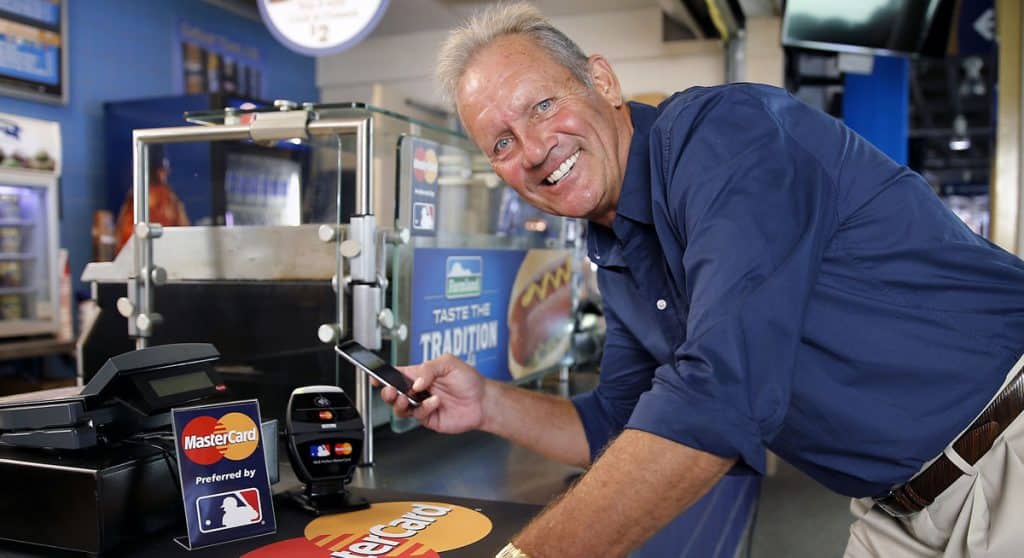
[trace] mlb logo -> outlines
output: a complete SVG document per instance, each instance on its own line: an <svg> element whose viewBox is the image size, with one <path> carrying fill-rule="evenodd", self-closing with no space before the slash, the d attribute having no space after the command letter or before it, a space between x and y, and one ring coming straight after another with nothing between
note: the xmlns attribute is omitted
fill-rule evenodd
<svg viewBox="0 0 1024 558"><path fill-rule="evenodd" d="M420 203L418 202L413 204L413 229L433 231L435 228L435 206L431 203Z"/></svg>
<svg viewBox="0 0 1024 558"><path fill-rule="evenodd" d="M242 526L261 523L262 517L259 491L254 487L240 490L226 492L200 497L196 502L200 532L209 533Z"/></svg>
<svg viewBox="0 0 1024 558"><path fill-rule="evenodd" d="M309 450L310 454L310 457L315 458L329 457L331 454L330 446L327 444L315 444L310 446Z"/></svg>

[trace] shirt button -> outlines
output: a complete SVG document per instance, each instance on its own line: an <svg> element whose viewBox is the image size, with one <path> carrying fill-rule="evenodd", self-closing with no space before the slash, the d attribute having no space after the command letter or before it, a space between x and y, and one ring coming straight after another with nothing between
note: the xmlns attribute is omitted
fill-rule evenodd
<svg viewBox="0 0 1024 558"><path fill-rule="evenodd" d="M667 302L663 299L659 299L656 303L656 306L658 310L665 310L667 306Z"/></svg>

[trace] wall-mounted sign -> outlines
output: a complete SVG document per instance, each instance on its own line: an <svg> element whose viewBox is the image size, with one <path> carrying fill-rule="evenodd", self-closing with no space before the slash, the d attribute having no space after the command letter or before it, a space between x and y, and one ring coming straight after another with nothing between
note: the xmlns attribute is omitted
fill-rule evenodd
<svg viewBox="0 0 1024 558"><path fill-rule="evenodd" d="M259 98L263 93L263 83L265 75L263 60L260 49L223 35L205 30L183 19L178 24L177 32L181 50L176 61L175 78L181 78L179 90L186 94L223 93L244 97Z"/></svg>
<svg viewBox="0 0 1024 558"><path fill-rule="evenodd" d="M0 94L60 104L66 103L68 98L67 5L63 0L0 0Z"/></svg>
<svg viewBox="0 0 1024 558"><path fill-rule="evenodd" d="M61 133L59 123L9 114L0 113L0 168L14 168L38 170L60 174L61 166Z"/></svg>
<svg viewBox="0 0 1024 558"><path fill-rule="evenodd" d="M388 5L388 0L260 0L259 5L262 18L276 39L295 52L312 56L321 56L346 50L363 40L378 24Z"/></svg>

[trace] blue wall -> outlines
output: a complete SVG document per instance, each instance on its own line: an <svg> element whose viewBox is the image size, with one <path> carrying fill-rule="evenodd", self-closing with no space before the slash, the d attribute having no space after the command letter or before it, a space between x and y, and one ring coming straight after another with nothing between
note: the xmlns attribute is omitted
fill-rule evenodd
<svg viewBox="0 0 1024 558"><path fill-rule="evenodd" d="M91 258L91 221L94 210L103 208L107 199L103 113L103 102L178 94L174 63L179 50L178 23L184 20L204 30L259 49L264 67L263 97L270 99L283 98L301 101L317 100L314 59L291 52L274 40L262 22L246 19L198 0L68 0L69 29L70 99L67 106L50 105L0 96L0 112L55 121L61 123L63 170L61 184L61 246L70 251L71 272L77 286L84 266Z"/></svg>
<svg viewBox="0 0 1024 558"><path fill-rule="evenodd" d="M846 124L900 164L907 165L908 153L909 113L909 59L876 55L871 75L846 74L843 99L843 119Z"/></svg>

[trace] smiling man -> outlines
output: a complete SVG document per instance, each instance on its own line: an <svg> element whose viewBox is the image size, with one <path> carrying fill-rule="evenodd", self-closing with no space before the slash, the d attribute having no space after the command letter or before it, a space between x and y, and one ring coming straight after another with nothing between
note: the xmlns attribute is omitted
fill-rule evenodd
<svg viewBox="0 0 1024 558"><path fill-rule="evenodd" d="M469 134L489 158L496 172L529 203L551 214L583 218L611 226L624 174L632 130L629 114L622 100L617 79L604 57L596 56L588 61L584 83L562 64L537 64L551 57L533 40L523 35L509 34L495 39L491 45L478 53L472 65L467 67L458 83L457 106L459 114Z"/></svg>
<svg viewBox="0 0 1024 558"><path fill-rule="evenodd" d="M617 77L605 57L586 54L527 4L498 4L455 29L441 50L438 74L471 138L490 159L495 171L529 203L553 214L589 219L589 255L597 265L609 329L597 389L567 401L483 379L473 368L451 356L404 369L418 389L434 394L415 410L389 387L381 395L399 414L411 414L432 430L450 433L482 428L554 459L590 468L580 481L499 553L500 557L623 557L701 496L730 470L763 472L768 448L826 486L856 499L847 556L1015 556L1024 542L1024 530L1016 527L1024 501L1024 419L1015 420L1024 407L1024 262L977 237L946 208L920 176L890 160L839 122L772 87L743 84L686 90L656 107L624 102Z"/></svg>

